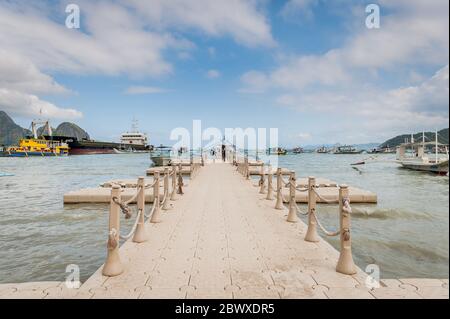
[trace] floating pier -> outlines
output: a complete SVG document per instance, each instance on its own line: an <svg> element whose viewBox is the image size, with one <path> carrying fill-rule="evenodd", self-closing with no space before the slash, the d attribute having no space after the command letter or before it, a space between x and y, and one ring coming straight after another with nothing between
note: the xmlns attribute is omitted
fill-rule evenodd
<svg viewBox="0 0 450 319"><path fill-rule="evenodd" d="M136 188L125 188L117 184L103 190L109 193L109 228L105 235L107 257L105 263L78 289L67 289L63 283L37 283L0 285L0 297L11 298L220 298L228 299L273 298L415 298L448 298L448 279L385 279L373 286L373 280L353 263L351 245L359 239L351 234L351 202L348 185L335 185L339 190L335 231L328 231L320 221L320 207L316 205L323 196L320 184L314 177L298 182L294 171L287 174L262 174L257 189L249 174L249 164L236 162L236 155L228 152L227 163L207 163L197 171L188 188L183 187L183 177L175 168L165 169L164 174L155 173L150 183L142 177L138 179ZM127 218L135 218L135 223L129 234L122 234L120 224L122 213ZM296 205L296 192L308 195L308 208L304 213ZM340 244L339 252L320 236L339 236ZM158 200L147 206L145 197L150 189ZM299 218L300 213L306 215L308 222L304 224ZM287 200L283 190L286 186L289 190ZM138 205L130 206L134 199Z"/></svg>

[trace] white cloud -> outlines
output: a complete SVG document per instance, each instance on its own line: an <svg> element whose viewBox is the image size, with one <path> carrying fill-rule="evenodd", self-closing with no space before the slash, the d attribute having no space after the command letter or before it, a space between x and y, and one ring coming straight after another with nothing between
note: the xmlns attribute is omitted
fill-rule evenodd
<svg viewBox="0 0 450 319"><path fill-rule="evenodd" d="M4 50L0 50L0 109L12 115L33 116L39 116L42 110L42 115L50 118L71 119L82 117L82 113L73 109L69 109L61 108L49 102L40 99L36 94L42 93L47 94L61 94L71 92L59 84L51 77L41 72L27 59L16 54L12 54Z"/></svg>
<svg viewBox="0 0 450 319"><path fill-rule="evenodd" d="M82 118L82 113L74 109L66 109L60 108L51 103L42 100L35 95L20 92L3 88L0 88L0 109L12 115L18 115L30 117L41 115L47 118L70 119Z"/></svg>
<svg viewBox="0 0 450 319"><path fill-rule="evenodd" d="M162 88L147 86L133 86L131 87L130 87L125 90L125 94L134 95L146 94L150 94L165 93L170 91Z"/></svg>
<svg viewBox="0 0 450 319"><path fill-rule="evenodd" d="M221 74L218 70L210 69L212 70L208 70L206 74L206 77L210 79L215 79L220 77L221 75Z"/></svg>
<svg viewBox="0 0 450 319"><path fill-rule="evenodd" d="M282 8L280 13L285 19L289 20L293 20L294 18L298 21L299 17L301 19L311 20L313 17L313 7L318 4L318 0L289 0Z"/></svg>
<svg viewBox="0 0 450 319"><path fill-rule="evenodd" d="M448 126L449 122L449 69L448 65L435 72L434 76L418 85L388 90L358 87L357 91L353 87L346 90L314 91L307 94L285 94L278 97L277 104L303 112L314 114L319 121L322 117L334 118L336 127L332 135L341 136L363 131L366 135L366 139L383 138L386 131L389 136L392 132L403 133L412 131L431 130ZM353 142L364 142L364 140L357 140Z"/></svg>
<svg viewBox="0 0 450 319"><path fill-rule="evenodd" d="M187 28L188 29L198 30L208 35L216 37L226 35L230 36L237 42L244 45L252 47L259 46L273 46L275 42L272 37L271 28L263 12L258 8L261 1L254 0L250 1L244 0L191 0L187 1L183 0L155 0L151 1L131 0L121 0L124 4L135 9L141 15L145 18L147 22L153 26L161 29L172 28L183 31Z"/></svg>
<svg viewBox="0 0 450 319"><path fill-rule="evenodd" d="M70 91L54 81L50 76L45 74L40 71L27 59L16 54L12 54L4 50L0 50L0 88L5 88L20 91L26 91L32 93L52 93L54 94L67 93Z"/></svg>
<svg viewBox="0 0 450 319"><path fill-rule="evenodd" d="M309 133L299 133L298 136L299 139L305 141L307 141L311 139L312 137L313 136Z"/></svg>
<svg viewBox="0 0 450 319"><path fill-rule="evenodd" d="M365 28L361 22L356 33L351 34L342 46L319 55L305 55L290 57L283 59L279 67L273 71L258 74L258 81L251 81L244 75L242 79L245 91L260 91L265 88L301 89L314 85L337 86L344 84L368 82L379 70L394 72L400 66L408 67L422 65L438 67L448 63L449 51L449 21L448 12L449 2L445 0L432 0L429 7L419 0L411 1L386 1L382 1L381 8L392 9L393 13L382 16L381 28L376 30ZM360 16L354 17L356 21L364 21L364 7L358 7ZM252 70L253 75L260 71ZM266 83L260 81L264 76ZM301 1L305 6L307 2Z"/></svg>

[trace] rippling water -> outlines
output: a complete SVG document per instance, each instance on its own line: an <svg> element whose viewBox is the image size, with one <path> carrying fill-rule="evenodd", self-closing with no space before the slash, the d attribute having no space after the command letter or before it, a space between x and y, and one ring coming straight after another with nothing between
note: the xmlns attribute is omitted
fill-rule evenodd
<svg viewBox="0 0 450 319"><path fill-rule="evenodd" d="M10 177L0 177L0 283L51 280L65 280L65 266L72 263L80 265L82 281L86 279L103 263L106 254L105 243L108 215L108 205L63 205L62 200L65 192L85 187L92 187L114 178L134 178L144 173L150 162L147 154L111 155L77 156L62 158L38 158L18 159L0 158L0 171L15 174ZM396 164L389 162L393 156L379 156L386 161L359 167L360 171L352 169L349 164L365 157L351 155L302 154L280 157L280 165L296 170L298 176L309 176L324 177L376 192L379 198L378 205L353 205L353 242L355 262L364 269L367 264L379 264L383 278L408 277L423 277L448 278L449 217L449 177L442 177L399 169ZM321 206L317 209L320 217L329 229L338 224L336 206ZM331 243L337 248L338 242L332 238ZM131 221L125 226L130 227Z"/></svg>

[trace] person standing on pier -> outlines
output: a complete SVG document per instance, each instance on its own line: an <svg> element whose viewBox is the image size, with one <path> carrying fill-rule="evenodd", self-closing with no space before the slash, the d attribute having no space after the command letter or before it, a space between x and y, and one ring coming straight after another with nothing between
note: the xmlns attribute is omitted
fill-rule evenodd
<svg viewBox="0 0 450 319"><path fill-rule="evenodd" d="M226 156L226 149L225 144L222 144L222 158L223 162L225 162Z"/></svg>

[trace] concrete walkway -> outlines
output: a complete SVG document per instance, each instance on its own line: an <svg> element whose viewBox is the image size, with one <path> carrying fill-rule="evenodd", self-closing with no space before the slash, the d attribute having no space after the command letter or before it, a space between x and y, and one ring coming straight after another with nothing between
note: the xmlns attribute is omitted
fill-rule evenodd
<svg viewBox="0 0 450 319"><path fill-rule="evenodd" d="M120 254L125 270L121 276L107 278L101 275L101 268L94 274L77 290L63 288L64 284L53 283L52 289L42 292L42 298L434 298L448 298L448 280L421 279L399 280L387 280L382 282L383 287L372 291L365 287L365 275L360 269L357 275L349 276L336 273L335 268L339 253L326 242L310 243L303 241L307 225L301 222L294 224L286 222L287 211L274 210L274 201L268 201L258 193L258 188L238 174L232 165L216 163L205 166L185 190L185 194L173 203L175 208L163 213L163 222L158 224L147 224L148 241L138 245L129 241L121 245ZM14 294L20 298L20 293Z"/></svg>

